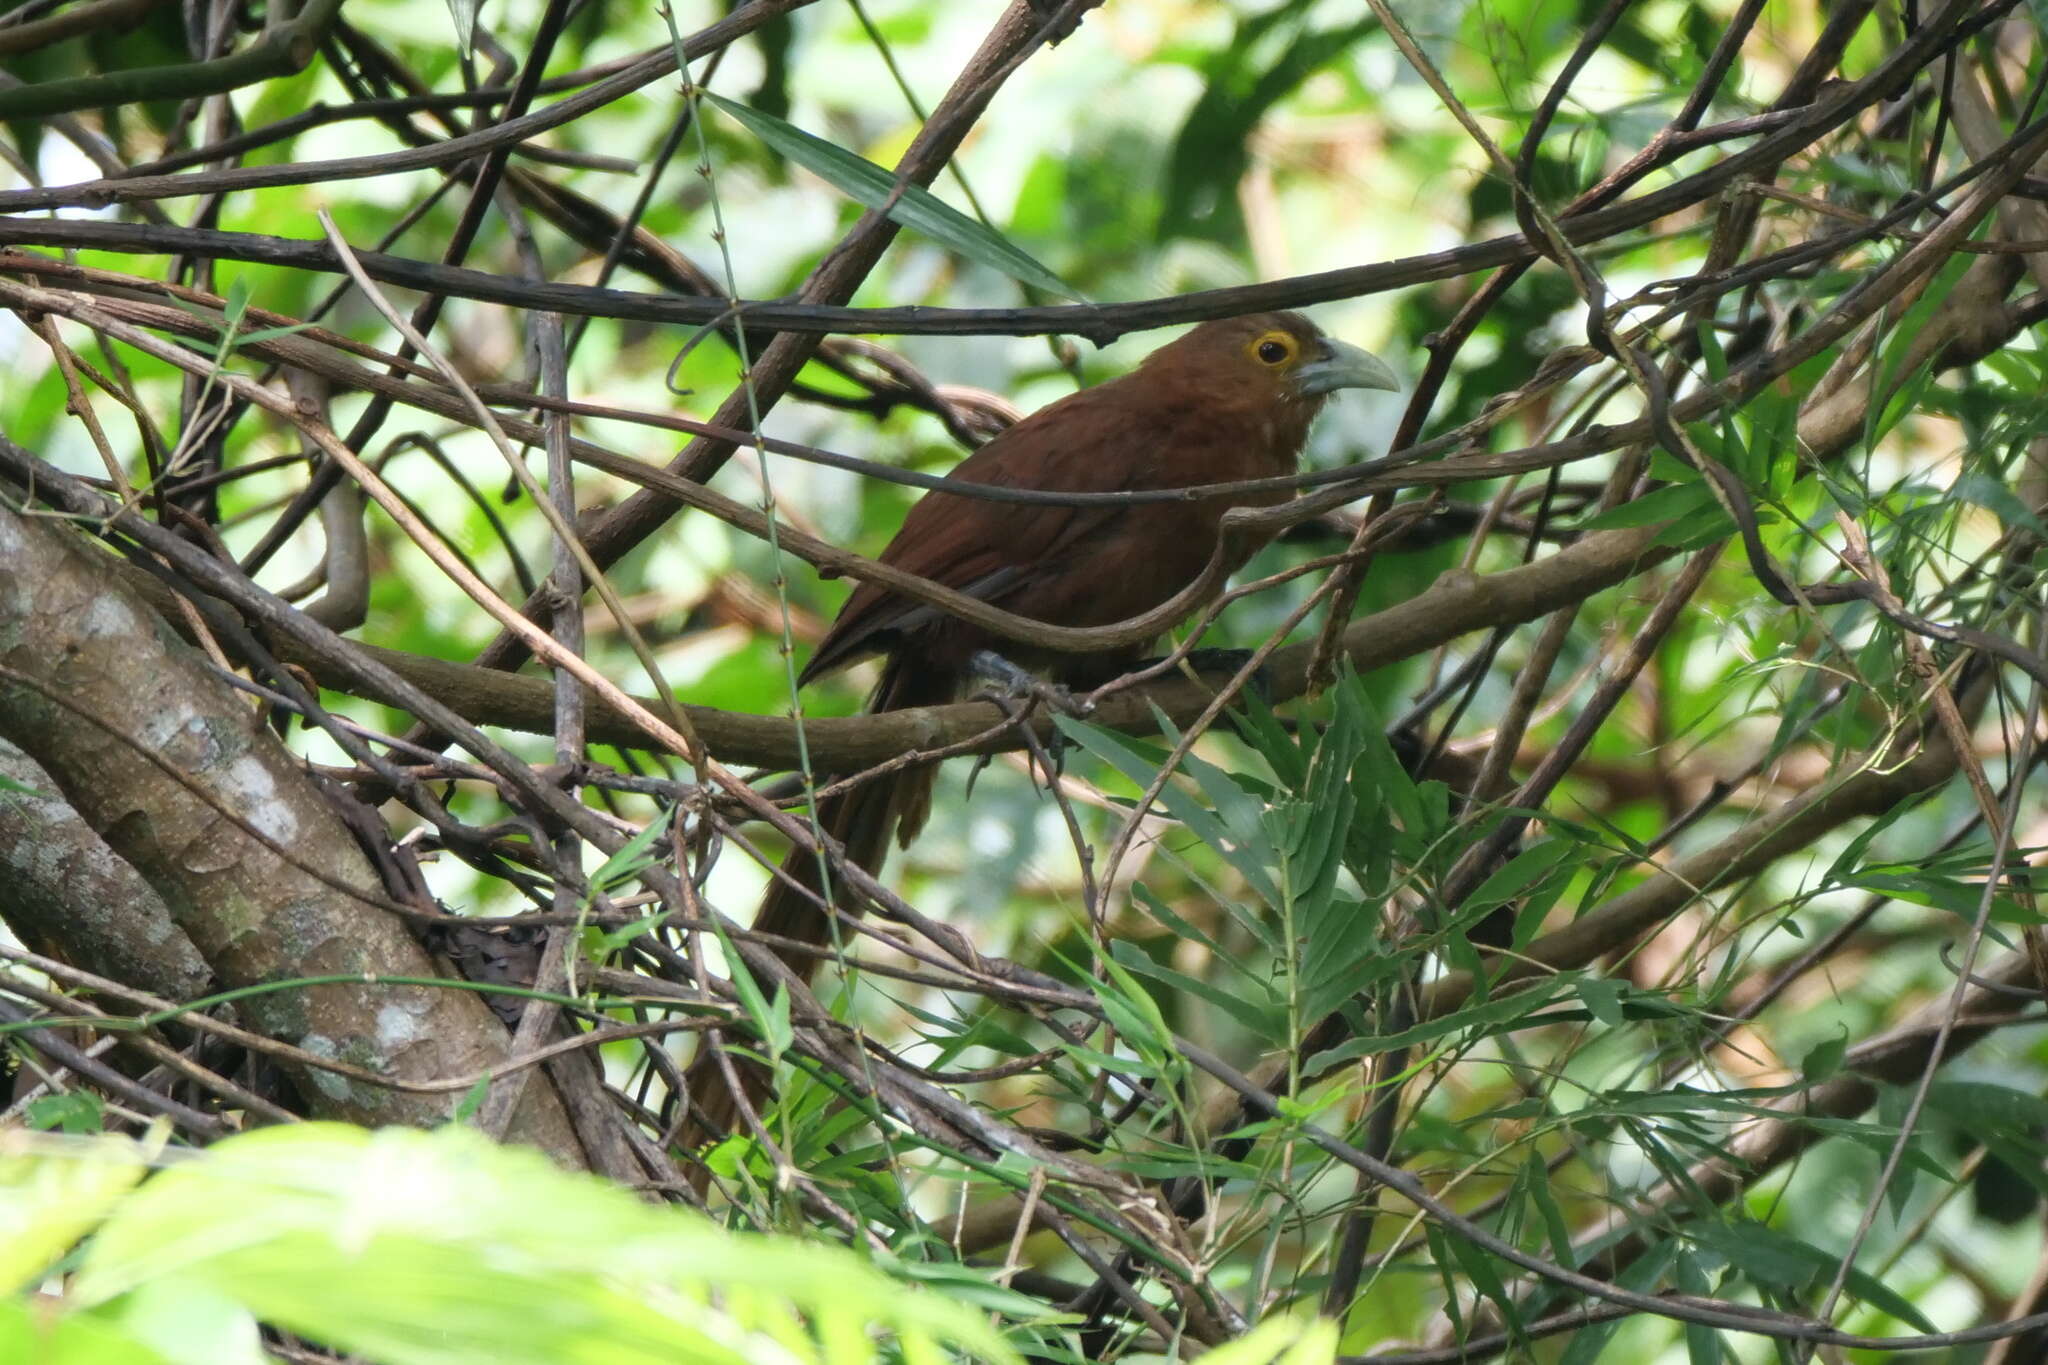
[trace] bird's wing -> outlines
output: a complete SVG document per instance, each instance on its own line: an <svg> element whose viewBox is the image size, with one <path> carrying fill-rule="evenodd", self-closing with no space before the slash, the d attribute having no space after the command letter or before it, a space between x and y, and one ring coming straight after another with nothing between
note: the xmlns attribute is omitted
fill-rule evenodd
<svg viewBox="0 0 2048 1365"><path fill-rule="evenodd" d="M882 562L997 605L1118 513L1116 508L1003 503L933 491L913 506L900 531L880 557ZM1158 433L1144 415L1119 399L1119 383L1113 382L1073 394L1017 423L966 459L949 474L948 481L1065 492L1115 492L1141 485L1153 463ZM940 614L936 609L896 595L873 583L859 583L803 672L805 682L887 645L891 638Z"/></svg>

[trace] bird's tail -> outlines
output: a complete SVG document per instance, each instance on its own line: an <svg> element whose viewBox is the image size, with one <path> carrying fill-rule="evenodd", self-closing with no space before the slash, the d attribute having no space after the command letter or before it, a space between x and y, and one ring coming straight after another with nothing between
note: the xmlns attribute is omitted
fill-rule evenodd
<svg viewBox="0 0 2048 1365"><path fill-rule="evenodd" d="M818 829L843 851L844 859L871 874L881 871L893 835L905 843L923 826L931 805L935 766L916 766L877 778L819 803L814 813ZM834 918L821 907L821 858L815 850L799 845L788 852L764 895L752 927L756 932L791 941L788 945L767 945L799 978L813 977L822 957L813 950L835 942ZM735 1131L738 1107L714 1058L701 1052L685 1076L698 1115L690 1147ZM952 679L934 678L931 670L907 666L901 658L891 658L867 709L872 713L952 701L955 689ZM734 1058L734 1064L749 1102L758 1105L770 1079L762 1067ZM858 914L861 902L845 890L843 876L830 878L834 907Z"/></svg>

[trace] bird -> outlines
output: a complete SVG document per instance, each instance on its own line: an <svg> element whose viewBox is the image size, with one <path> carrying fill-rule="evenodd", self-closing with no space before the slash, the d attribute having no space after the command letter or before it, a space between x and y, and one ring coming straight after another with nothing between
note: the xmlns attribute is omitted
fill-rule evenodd
<svg viewBox="0 0 2048 1365"><path fill-rule="evenodd" d="M1398 389L1395 373L1375 355L1327 335L1298 312L1268 312L1204 322L1150 353L1131 373L1067 395L1013 424L956 465L944 482L1015 489L1101 493L1174 488L1292 474L1314 418L1340 389ZM1271 506L1292 496L1285 490L1176 502L1078 506L1006 503L933 489L914 505L879 560L1023 617L1068 628L1121 623L1160 606L1202 576L1219 542L1224 513L1234 506ZM1082 654L1035 650L866 580L855 587L798 677L799 687L876 654L883 664L866 709L880 712L955 702L983 679L1043 676L1052 685L1092 685L1125 671L1150 651L1147 645ZM817 827L868 872L880 871L892 840L907 846L929 817L936 765L905 768L822 800L814 810ZM791 851L764 895L753 925L754 931L818 947L833 941L814 850ZM732 1131L733 1098L700 1060L688 1078L706 1136ZM808 978L820 955L792 950L777 952L796 974ZM852 913L856 906L834 894L834 904Z"/></svg>

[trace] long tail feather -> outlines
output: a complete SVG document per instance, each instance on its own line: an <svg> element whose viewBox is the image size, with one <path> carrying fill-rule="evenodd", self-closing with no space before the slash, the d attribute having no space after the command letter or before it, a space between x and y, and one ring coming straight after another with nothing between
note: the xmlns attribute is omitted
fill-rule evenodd
<svg viewBox="0 0 2048 1365"><path fill-rule="evenodd" d="M819 829L843 850L845 860L872 874L882 870L892 838L900 833L905 842L922 826L929 811L935 768L916 767L874 780L820 803L815 813ZM834 921L821 907L821 858L811 847L797 846L788 853L763 897L752 927L757 931L818 948L835 942ZM739 1108L714 1058L701 1052L685 1075L698 1115L684 1144L690 1147L735 1131ZM936 704L953 699L956 683L892 658L869 704L870 713ZM758 1108L770 1078L760 1066L734 1059L748 1102ZM775 948L776 954L798 977L808 980L815 975L821 955L794 948ZM833 904L856 914L860 903L842 891L843 878L834 877Z"/></svg>

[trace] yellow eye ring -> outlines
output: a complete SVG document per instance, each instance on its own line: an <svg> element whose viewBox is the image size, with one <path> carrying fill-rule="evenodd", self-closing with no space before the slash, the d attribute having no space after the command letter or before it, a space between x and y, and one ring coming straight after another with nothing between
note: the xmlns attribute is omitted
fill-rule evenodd
<svg viewBox="0 0 2048 1365"><path fill-rule="evenodd" d="M1296 352L1294 340L1284 332L1268 332L1257 339L1251 348L1253 356L1263 364L1276 367L1284 364L1293 359Z"/></svg>

